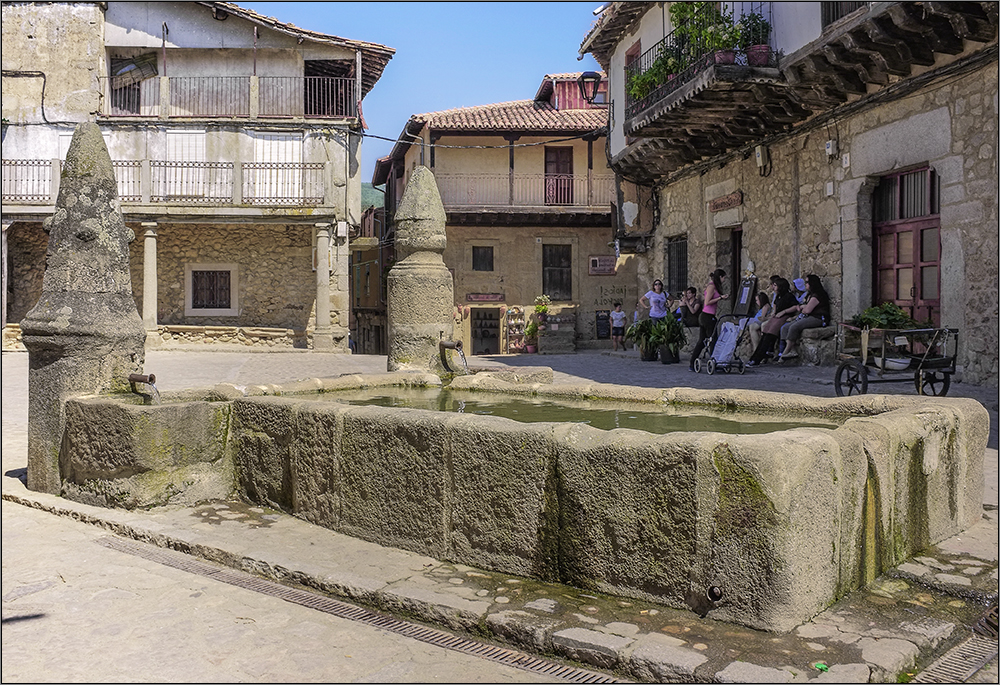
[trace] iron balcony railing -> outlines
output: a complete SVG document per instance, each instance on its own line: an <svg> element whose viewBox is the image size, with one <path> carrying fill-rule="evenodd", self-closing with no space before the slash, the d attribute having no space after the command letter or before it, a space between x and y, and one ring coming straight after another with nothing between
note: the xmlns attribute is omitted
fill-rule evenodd
<svg viewBox="0 0 1000 685"><path fill-rule="evenodd" d="M154 160L119 160L112 162L118 186L119 200L122 204L158 204L282 206L314 206L325 204L325 163L271 163L185 162ZM60 160L34 160L13 159L2 161L2 203L10 205L52 205L55 201L61 164ZM144 166L149 170L144 179ZM235 189L242 191L234 196Z"/></svg>
<svg viewBox="0 0 1000 685"><path fill-rule="evenodd" d="M531 207L546 206L607 207L614 199L614 177L562 174L514 174L513 178L508 174L434 174L443 203L447 207Z"/></svg>
<svg viewBox="0 0 1000 685"><path fill-rule="evenodd" d="M356 82L353 78L330 77L183 76L149 78L132 84L106 77L99 79L103 96L102 115L109 117L171 118L353 118L357 116Z"/></svg>
<svg viewBox="0 0 1000 685"><path fill-rule="evenodd" d="M700 72L715 64L735 64L751 66L775 66L776 56L772 46L772 21L771 2L739 2L733 3L693 2L676 4L690 7L686 18L661 41L625 66L625 115L628 120L663 99L678 88L694 79Z"/></svg>

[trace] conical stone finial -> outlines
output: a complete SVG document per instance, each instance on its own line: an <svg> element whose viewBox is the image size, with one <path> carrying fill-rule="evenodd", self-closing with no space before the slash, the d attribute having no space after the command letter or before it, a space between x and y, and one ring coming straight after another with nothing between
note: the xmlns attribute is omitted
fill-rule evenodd
<svg viewBox="0 0 1000 685"><path fill-rule="evenodd" d="M132 293L128 246L134 236L121 215L113 167L101 131L95 123L78 124L67 154L54 215L44 223L49 236L41 298L21 323L23 341L29 352L29 437L28 488L57 494L60 490L59 451L63 435L63 401L72 396L128 389L128 374L143 370L145 333Z"/></svg>
<svg viewBox="0 0 1000 685"><path fill-rule="evenodd" d="M446 246L445 213L433 175L427 168L419 166L411 174L395 217L397 261L388 274L387 298L389 347L387 367L389 371L408 370L443 374L445 370L440 358L440 341L451 340L453 329L454 288L451 274L444 263L442 254Z"/></svg>

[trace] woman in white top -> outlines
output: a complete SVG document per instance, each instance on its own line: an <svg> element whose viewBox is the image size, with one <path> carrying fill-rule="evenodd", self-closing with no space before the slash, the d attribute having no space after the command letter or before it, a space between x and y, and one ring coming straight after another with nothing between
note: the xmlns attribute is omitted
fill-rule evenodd
<svg viewBox="0 0 1000 685"><path fill-rule="evenodd" d="M652 289L640 298L640 302L643 307L650 309L649 317L657 322L663 320L668 314L666 305L667 301L667 293L663 291L663 283L658 279L653 282Z"/></svg>

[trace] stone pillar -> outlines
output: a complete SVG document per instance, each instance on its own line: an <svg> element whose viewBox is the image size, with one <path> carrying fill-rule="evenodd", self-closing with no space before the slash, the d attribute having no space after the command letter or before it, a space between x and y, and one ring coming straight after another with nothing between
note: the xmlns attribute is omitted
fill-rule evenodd
<svg viewBox="0 0 1000 685"><path fill-rule="evenodd" d="M454 296L453 279L442 258L446 243L446 216L433 175L426 167L418 166L411 175L395 215L397 262L389 272L387 287L388 334L388 371L419 371L443 374L445 370L440 359L440 341L452 339Z"/></svg>
<svg viewBox="0 0 1000 685"><path fill-rule="evenodd" d="M58 495L61 487L59 461L64 429L64 402L73 396L129 390L128 375L143 371L145 331L132 294L128 244L135 236L124 224L117 195L117 186L111 161L99 127L93 123L78 124L66 157L55 212L43 225L49 236L42 292L38 302L22 322L22 338L29 355L28 488Z"/></svg>
<svg viewBox="0 0 1000 685"><path fill-rule="evenodd" d="M317 257L316 278L316 285L315 328L313 338L313 350L332 350L334 346L330 318L330 223L317 223L316 253Z"/></svg>
<svg viewBox="0 0 1000 685"><path fill-rule="evenodd" d="M158 279L157 256L157 222L143 222L141 225L144 230L143 285L143 307L142 316L144 328L146 332L146 347L152 346L159 342L158 333Z"/></svg>

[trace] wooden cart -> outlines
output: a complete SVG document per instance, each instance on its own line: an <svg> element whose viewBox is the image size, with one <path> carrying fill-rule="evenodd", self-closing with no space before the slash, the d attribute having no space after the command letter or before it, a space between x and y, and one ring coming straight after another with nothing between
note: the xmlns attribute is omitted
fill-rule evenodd
<svg viewBox="0 0 1000 685"><path fill-rule="evenodd" d="M949 328L885 329L864 329L845 323L840 323L837 338L837 358L842 360L835 373L835 388L838 396L866 393L870 383L913 382L919 394L945 396L950 386L950 376L955 372L958 343L958 330Z"/></svg>

